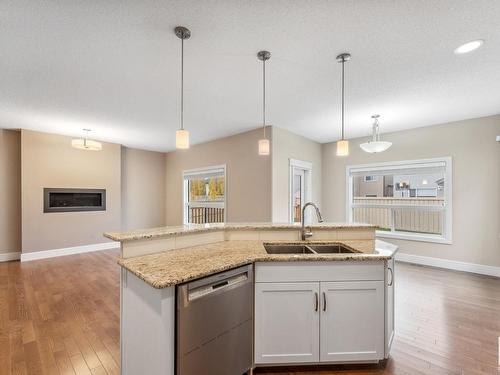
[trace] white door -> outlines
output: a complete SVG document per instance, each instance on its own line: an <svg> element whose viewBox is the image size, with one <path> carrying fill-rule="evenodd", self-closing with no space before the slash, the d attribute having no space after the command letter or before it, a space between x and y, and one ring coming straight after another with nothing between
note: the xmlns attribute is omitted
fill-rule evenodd
<svg viewBox="0 0 500 375"><path fill-rule="evenodd" d="M356 282L320 282L321 300L320 343L321 350L320 357L321 362L351 361L362 360L379 360L384 358L384 281L360 281Z"/></svg>
<svg viewBox="0 0 500 375"><path fill-rule="evenodd" d="M385 283L386 281L385 290L386 308L385 341L385 358L388 358L390 350L394 336L395 330L394 321L395 317L394 308L394 302L395 292L394 288L395 276L395 272L394 265L395 267L394 257L387 262Z"/></svg>
<svg viewBox="0 0 500 375"><path fill-rule="evenodd" d="M319 362L319 282L306 283L255 283L255 364L314 362Z"/></svg>
<svg viewBox="0 0 500 375"><path fill-rule="evenodd" d="M291 200L292 218L292 222L301 222L302 208L305 203L305 171L302 169L293 166L292 171L293 172L292 179Z"/></svg>
<svg viewBox="0 0 500 375"><path fill-rule="evenodd" d="M312 163L305 161L290 159L289 164L290 169L289 176L289 218L290 222L301 222L301 210L305 203L312 200ZM306 212L306 221L310 222L310 214Z"/></svg>

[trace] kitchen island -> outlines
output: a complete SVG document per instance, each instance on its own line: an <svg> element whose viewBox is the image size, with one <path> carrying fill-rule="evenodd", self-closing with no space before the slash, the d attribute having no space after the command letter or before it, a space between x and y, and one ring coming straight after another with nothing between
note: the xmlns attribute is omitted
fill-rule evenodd
<svg viewBox="0 0 500 375"><path fill-rule="evenodd" d="M388 357L394 330L394 255L398 247L375 239L375 226L362 224L327 223L312 226L313 237L306 241L300 241L300 227L292 224L246 224L202 225L160 228L124 233L105 233L107 237L121 242L122 256L118 263L122 266L121 279L121 364L122 374L144 373L174 375L176 371L176 287L214 274L222 273L247 265L253 265L252 280L254 293L253 310L253 341L252 366L289 364L356 363L376 362ZM312 250L306 252L274 253L269 249L296 249L301 246ZM333 249L332 245L345 249L336 253L325 253L320 249ZM211 324L210 311L206 316L206 323Z"/></svg>

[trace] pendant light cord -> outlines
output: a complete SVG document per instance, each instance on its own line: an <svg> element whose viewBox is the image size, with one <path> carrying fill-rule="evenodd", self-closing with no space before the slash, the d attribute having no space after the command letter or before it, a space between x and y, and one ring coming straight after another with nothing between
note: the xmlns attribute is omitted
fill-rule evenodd
<svg viewBox="0 0 500 375"><path fill-rule="evenodd" d="M341 76L342 96L341 103L342 109L341 113L342 131L342 135L341 137L343 141L344 139L344 66L345 60L343 57L342 62L342 78Z"/></svg>
<svg viewBox="0 0 500 375"><path fill-rule="evenodd" d="M181 130L184 130L183 121L184 101L183 97L184 95L184 91L183 87L184 83L184 38L181 38Z"/></svg>
<svg viewBox="0 0 500 375"><path fill-rule="evenodd" d="M266 59L264 59L263 62L263 123L264 139L266 139L266 71L265 67L266 63Z"/></svg>

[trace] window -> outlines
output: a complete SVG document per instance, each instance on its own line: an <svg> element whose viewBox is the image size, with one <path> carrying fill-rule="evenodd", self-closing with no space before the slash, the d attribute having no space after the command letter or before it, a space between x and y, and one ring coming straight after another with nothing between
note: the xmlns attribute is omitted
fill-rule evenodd
<svg viewBox="0 0 500 375"><path fill-rule="evenodd" d="M289 200L290 212L290 222L301 222L302 217L302 208L306 202L311 201L312 183L312 163L298 160L291 159L289 160L290 172L290 196ZM309 220L309 213L306 213L306 219Z"/></svg>
<svg viewBox="0 0 500 375"><path fill-rule="evenodd" d="M347 186L347 217L350 222L361 222L373 224L379 226L377 236L444 243L451 243L452 237L452 209L451 205L452 183L452 163L450 157L433 159L395 162L353 166L348 166L346 170Z"/></svg>
<svg viewBox="0 0 500 375"><path fill-rule="evenodd" d="M192 224L221 223L225 222L226 188L226 173L225 166L216 166L214 167L183 171L184 193L184 224Z"/></svg>

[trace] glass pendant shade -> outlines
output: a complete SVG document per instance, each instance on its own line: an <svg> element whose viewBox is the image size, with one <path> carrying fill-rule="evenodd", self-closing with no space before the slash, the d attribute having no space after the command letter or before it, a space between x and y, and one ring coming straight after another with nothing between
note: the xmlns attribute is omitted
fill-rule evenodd
<svg viewBox="0 0 500 375"><path fill-rule="evenodd" d="M336 155L339 156L348 156L349 154L349 142L346 140L338 140L336 146Z"/></svg>
<svg viewBox="0 0 500 375"><path fill-rule="evenodd" d="M180 129L176 131L176 148L179 149L189 149L189 131L182 129Z"/></svg>
<svg viewBox="0 0 500 375"><path fill-rule="evenodd" d="M379 153L385 151L392 146L392 142L384 141L380 141L379 126L379 119L380 115L376 114L371 116L374 120L372 127L372 140L364 143L360 144L360 148L364 151L368 153Z"/></svg>
<svg viewBox="0 0 500 375"><path fill-rule="evenodd" d="M258 141L258 154L261 155L270 155L270 143L268 139L262 139Z"/></svg>
<svg viewBox="0 0 500 375"><path fill-rule="evenodd" d="M392 144L392 142L384 141L371 141L364 143L360 144L361 149L366 152L371 153L379 153L387 150Z"/></svg>

